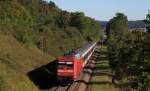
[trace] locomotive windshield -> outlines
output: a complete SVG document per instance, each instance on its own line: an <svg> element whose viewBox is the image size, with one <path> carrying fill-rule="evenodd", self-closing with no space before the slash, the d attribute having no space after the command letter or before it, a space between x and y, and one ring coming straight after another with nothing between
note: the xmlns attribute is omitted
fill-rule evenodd
<svg viewBox="0 0 150 91"><path fill-rule="evenodd" d="M65 68L72 69L73 67L73 62L58 62L58 67L61 69Z"/></svg>

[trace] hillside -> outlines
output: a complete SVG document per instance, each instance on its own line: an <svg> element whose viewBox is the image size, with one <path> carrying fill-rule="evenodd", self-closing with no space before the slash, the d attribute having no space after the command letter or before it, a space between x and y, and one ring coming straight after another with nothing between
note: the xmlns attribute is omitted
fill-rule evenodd
<svg viewBox="0 0 150 91"><path fill-rule="evenodd" d="M99 24L93 19L85 16L84 13L80 12L76 12L72 13L65 11L63 11L56 6L55 3L51 2L48 3L44 1L40 0L28 0L24 1L20 0L8 0L3 1L0 1L0 32L4 34L10 34L17 38L17 40L21 42L30 46L36 46L40 49L49 54L55 57L71 49L65 49L68 48L74 48L78 47L86 41L93 39L94 40L98 40L100 37L100 29L101 31ZM54 54L53 50L54 51L56 52ZM60 42L55 42L58 41Z"/></svg>
<svg viewBox="0 0 150 91"><path fill-rule="evenodd" d="M0 91L36 91L37 88L36 88L32 82L33 81L30 81L26 75L27 73L28 72L36 68L46 64L50 62L53 58L52 58L47 55L43 55L43 52L36 48L29 48L20 43L15 39L11 36L7 35L1 35L0 33L0 70L1 68L0 77L0 85L2 84ZM2 83L3 81L3 85Z"/></svg>
<svg viewBox="0 0 150 91"><path fill-rule="evenodd" d="M129 28L144 28L145 27L145 23L141 20L136 20L138 21L129 21L128 24Z"/></svg>
<svg viewBox="0 0 150 91"><path fill-rule="evenodd" d="M97 22L93 19L85 15L81 12L72 12L72 13L65 11L61 11L55 3L51 2L46 2L42 0L1 0L0 3L0 70L1 68L0 77L0 91L37 91L39 88L36 83L34 83L31 73L42 67L44 73L48 74L48 72L43 69L43 67L47 67L48 64L59 56L75 48L77 48L86 42L92 40L99 40L101 35L101 28ZM38 77L43 80L45 77L40 77L42 73ZM53 66L49 66L54 70ZM52 73L54 72L49 72Z"/></svg>

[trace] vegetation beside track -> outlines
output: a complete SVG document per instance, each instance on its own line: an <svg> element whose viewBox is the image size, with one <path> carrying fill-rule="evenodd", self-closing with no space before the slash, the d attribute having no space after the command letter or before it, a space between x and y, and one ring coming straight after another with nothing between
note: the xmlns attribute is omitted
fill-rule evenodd
<svg viewBox="0 0 150 91"><path fill-rule="evenodd" d="M22 44L17 41L16 39L9 35L1 35L0 33L0 89L3 89L0 91L32 91L37 90L37 87L34 86L33 82L29 80L28 76L26 74L30 71L35 69L36 68L46 64L53 60L53 57L47 56L49 55L44 55L44 53L40 50L37 48L29 48Z"/></svg>
<svg viewBox="0 0 150 91"><path fill-rule="evenodd" d="M92 84L90 84L92 87L92 91L120 91L119 88L114 86L112 82L112 78L111 76L112 74L111 69L109 65L108 56L107 51L108 53L107 48L106 46L102 46L100 50L100 55L99 59L94 62L97 64L95 64L93 72L96 71L96 75L95 73L93 73L92 78L90 83Z"/></svg>
<svg viewBox="0 0 150 91"><path fill-rule="evenodd" d="M127 16L123 15L125 14L118 13L114 18L109 21L107 28L107 32L108 40L107 38L108 53L108 57L111 69L112 69L114 77L113 76L113 81L117 80L121 82L126 82L131 85L130 86L129 88L140 91L148 91L150 87L150 69L149 71L150 65L150 39L150 33L148 28L146 32L138 31L129 31L128 28L127 21ZM150 21L150 14L148 14L147 17L147 21Z"/></svg>
<svg viewBox="0 0 150 91"><path fill-rule="evenodd" d="M61 54L63 54L71 49L79 47L85 42L92 39L96 40L100 40L99 39L102 33L101 32L101 28L98 22L91 18L86 16L83 12L70 12L62 10L53 2L52 1L48 2L44 0L28 0L24 1L20 0L1 0L0 3L0 33L3 34L7 35L11 35L15 38L20 42L26 45L31 47L35 46L36 47L48 54L54 57L56 57Z"/></svg>
<svg viewBox="0 0 150 91"><path fill-rule="evenodd" d="M0 0L0 72L0 90L5 91L37 91L39 88L34 80L41 79L46 79L47 76L42 77L43 74L55 74L52 72L44 71L44 73L38 73L42 75L40 75L33 77L28 77L28 73L34 73L39 72L37 70L43 71L44 66L52 61L57 58L57 56L61 55L75 48L79 47L86 42L91 39L98 40L101 35L101 29L98 22L91 18L86 16L83 12L70 12L61 10L55 3L51 2L47 2L44 0ZM44 85L48 83L39 82L40 84ZM38 68L42 67L41 69ZM53 78L48 77L51 79Z"/></svg>

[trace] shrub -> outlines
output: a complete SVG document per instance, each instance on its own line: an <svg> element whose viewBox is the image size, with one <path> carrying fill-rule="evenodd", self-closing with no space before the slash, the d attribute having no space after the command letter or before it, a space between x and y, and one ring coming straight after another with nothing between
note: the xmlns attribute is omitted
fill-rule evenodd
<svg viewBox="0 0 150 91"><path fill-rule="evenodd" d="M28 45L29 46L33 45L32 38L32 37L31 33L27 32L17 32L16 35L17 40L23 43Z"/></svg>
<svg viewBox="0 0 150 91"><path fill-rule="evenodd" d="M4 91L4 82L2 78L0 76L0 91Z"/></svg>

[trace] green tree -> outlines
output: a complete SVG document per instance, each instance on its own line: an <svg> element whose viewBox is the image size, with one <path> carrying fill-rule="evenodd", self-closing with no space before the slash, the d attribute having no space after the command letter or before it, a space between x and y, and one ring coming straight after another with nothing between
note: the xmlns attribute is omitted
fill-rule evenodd
<svg viewBox="0 0 150 91"><path fill-rule="evenodd" d="M147 30L150 34L150 12L149 10L147 16L146 14L146 19L144 19L144 21L146 25Z"/></svg>
<svg viewBox="0 0 150 91"><path fill-rule="evenodd" d="M83 24L84 20L85 16L84 18L84 13L80 12L75 12L77 13L71 13L71 24L69 25L77 27L80 31L81 30L84 28Z"/></svg>
<svg viewBox="0 0 150 91"><path fill-rule="evenodd" d="M107 42L108 46L109 62L112 69L114 75L115 75L113 79L117 79L121 80L123 78L128 75L127 68L128 68L129 58L126 56L130 55L129 48L130 50L130 46L128 45L132 42L126 37L129 37L129 35L127 35L129 31L128 30L128 25L127 21L128 22L127 18L124 14L120 13L117 13L115 17L108 22L106 29L106 33L108 37L108 41Z"/></svg>
<svg viewBox="0 0 150 91"><path fill-rule="evenodd" d="M28 45L29 46L33 45L32 36L31 38L31 33L27 32L17 32L16 36L17 40L23 43Z"/></svg>
<svg viewBox="0 0 150 91"><path fill-rule="evenodd" d="M70 13L66 11L62 11L61 10L60 15L58 19L58 25L63 28L65 28L70 25L71 17Z"/></svg>
<svg viewBox="0 0 150 91"><path fill-rule="evenodd" d="M121 14L120 16L120 14L115 17L116 20L114 20L114 18L111 20L110 21L107 29L109 29L108 34L108 42L107 40L108 48L109 62L113 72L115 76L115 79L122 80L126 78L130 80L127 80L133 82L132 85L132 87L140 91L148 91L148 89L150 86L149 78L150 72L148 69L149 69L150 65L150 49L149 44L150 46L150 41L148 40L149 36L149 33L145 32L135 31L131 32L127 31L125 27L123 27L122 23L118 23L123 20L118 20L119 19L124 19L119 17L123 15ZM116 30L120 29L120 31L118 31ZM118 25L120 24L121 26ZM117 21L117 25L116 23Z"/></svg>
<svg viewBox="0 0 150 91"><path fill-rule="evenodd" d="M128 29L128 20L126 16L124 14L120 13L116 13L116 16L108 22L107 26L106 27L106 33L109 38L109 35L113 34L111 33L116 33L121 36L124 34L125 34L125 33Z"/></svg>
<svg viewBox="0 0 150 91"><path fill-rule="evenodd" d="M4 79L3 81L2 77L0 77L0 91L5 91L4 88Z"/></svg>
<svg viewBox="0 0 150 91"><path fill-rule="evenodd" d="M51 7L56 7L55 3L51 1L50 1L48 5Z"/></svg>

